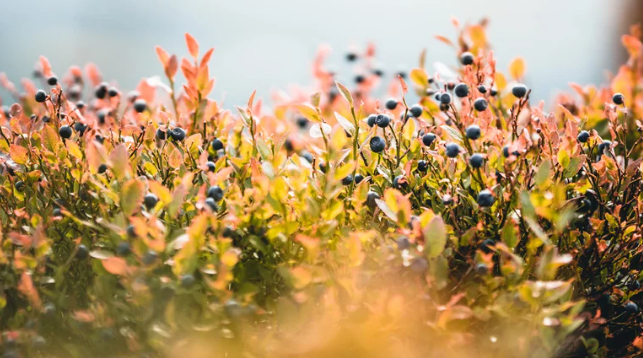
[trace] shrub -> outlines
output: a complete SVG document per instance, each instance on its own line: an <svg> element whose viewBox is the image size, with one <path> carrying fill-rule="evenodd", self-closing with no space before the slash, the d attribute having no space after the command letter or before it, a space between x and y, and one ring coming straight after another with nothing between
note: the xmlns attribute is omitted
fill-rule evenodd
<svg viewBox="0 0 643 358"><path fill-rule="evenodd" d="M549 111L530 102L522 59L512 61L507 76L499 71L485 36L486 23L458 27L457 42L438 37L455 48L460 64L451 82L446 67L431 75L425 68L422 54L419 67L392 79L386 103L373 94L385 74L372 67L374 48L346 57L365 68L352 90L338 82L324 66L325 50L314 59L315 91L275 95L273 109L251 95L246 105L230 112L208 97L214 85L208 66L212 49L201 56L197 42L186 33L189 58L181 59L156 48L169 86L148 78L128 95L104 82L96 66L72 67L65 76L55 77L47 58L40 58L36 79L54 83L48 93L24 79L24 97L4 75L1 82L18 101L3 111L0 144L0 178L2 350L6 355L89 356L236 356L324 357L342 355L371 357L412 356L574 357L635 356L643 349L640 311L641 229L641 99L641 29L635 26L622 40L631 57L606 88L571 84L575 93L559 95ZM179 67L186 83L177 89ZM416 94L418 103L407 103Z"/></svg>

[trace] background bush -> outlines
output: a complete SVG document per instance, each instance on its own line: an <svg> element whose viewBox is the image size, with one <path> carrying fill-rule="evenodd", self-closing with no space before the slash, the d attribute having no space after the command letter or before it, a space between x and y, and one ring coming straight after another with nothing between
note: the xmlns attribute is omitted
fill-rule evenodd
<svg viewBox="0 0 643 358"><path fill-rule="evenodd" d="M529 102L529 89L520 83L526 70L523 59L514 60L505 75L498 70L482 24L457 27L457 39L438 38L453 47L463 66L427 72L422 54L417 68L388 79L373 67L374 47L347 57L363 71L352 84L338 84L324 65L324 49L313 62L314 89L275 93L270 108L252 93L246 105L231 111L207 97L215 84L207 69L213 50L203 53L192 36L185 34L189 57L182 59L156 48L168 84L143 79L135 92L126 93L104 82L96 66L74 67L58 78L45 57L39 61L35 81L23 80L21 91L4 76L1 82L17 103L3 107L0 144L1 298L2 349L5 356L263 356L296 357L361 356L368 357L415 356L564 357L637 356L643 348L640 310L641 228L641 111L641 29L635 26L622 40L631 57L605 88L572 84L573 93L560 95L550 107ZM384 84L391 99L376 99L372 91Z"/></svg>

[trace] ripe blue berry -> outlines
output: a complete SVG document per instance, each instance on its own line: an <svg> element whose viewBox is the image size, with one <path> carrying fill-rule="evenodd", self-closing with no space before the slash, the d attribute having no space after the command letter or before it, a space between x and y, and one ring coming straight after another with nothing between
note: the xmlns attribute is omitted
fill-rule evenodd
<svg viewBox="0 0 643 358"><path fill-rule="evenodd" d="M474 102L474 108L479 112L485 111L488 107L488 102L483 98L477 98Z"/></svg>
<svg viewBox="0 0 643 358"><path fill-rule="evenodd" d="M88 126L80 122L76 122L74 125L74 129L78 132L80 136L84 136L83 135L86 130Z"/></svg>
<svg viewBox="0 0 643 358"><path fill-rule="evenodd" d="M352 62L354 61L358 58L357 54L353 53L354 52L350 52L346 54L346 57L347 61Z"/></svg>
<svg viewBox="0 0 643 358"><path fill-rule="evenodd" d="M94 93L95 91L95 96L100 99L104 99L107 94L108 84L104 82L103 82L96 87Z"/></svg>
<svg viewBox="0 0 643 358"><path fill-rule="evenodd" d="M496 243L493 239L487 239L483 241L479 247L481 251L482 251L485 253L489 253L493 251L495 247Z"/></svg>
<svg viewBox="0 0 643 358"><path fill-rule="evenodd" d="M131 247L129 243L124 241L118 244L116 248L116 254L119 256L123 257L128 256L131 252Z"/></svg>
<svg viewBox="0 0 643 358"><path fill-rule="evenodd" d="M469 126L468 126L465 131L467 138L474 140L476 140L480 138L481 134L481 130L479 126L474 124L473 124Z"/></svg>
<svg viewBox="0 0 643 358"><path fill-rule="evenodd" d="M87 247L84 245L82 244L78 246L76 254L76 258L80 260L82 260L86 259L89 255L89 251Z"/></svg>
<svg viewBox="0 0 643 358"><path fill-rule="evenodd" d="M492 96L496 96L498 93L497 89L493 88L490 91L490 95Z"/></svg>
<svg viewBox="0 0 643 358"><path fill-rule="evenodd" d="M454 92L456 96L460 98L464 98L468 96L469 94L469 90L468 86L464 83L461 83L456 86L455 87Z"/></svg>
<svg viewBox="0 0 643 358"><path fill-rule="evenodd" d="M451 95L448 93L442 93L440 96L440 102L443 104L447 105L451 103Z"/></svg>
<svg viewBox="0 0 643 358"><path fill-rule="evenodd" d="M457 157L460 152L460 147L458 144L454 143L448 143L446 146L446 154L448 157L453 158Z"/></svg>
<svg viewBox="0 0 643 358"><path fill-rule="evenodd" d="M481 207L489 207L493 205L495 201L495 197L493 195L489 190L486 189L481 191L478 195L477 202Z"/></svg>
<svg viewBox="0 0 643 358"><path fill-rule="evenodd" d="M396 99L392 98L386 101L386 108L390 110L394 110L397 106L398 105L398 101Z"/></svg>
<svg viewBox="0 0 643 358"><path fill-rule="evenodd" d="M218 211L218 207L216 201L212 198L208 197L207 199L206 197L205 203L212 212L216 212Z"/></svg>
<svg viewBox="0 0 643 358"><path fill-rule="evenodd" d="M482 275L486 275L488 272L488 266L483 263L479 263L481 264L477 264L475 269L477 274Z"/></svg>
<svg viewBox="0 0 643 358"><path fill-rule="evenodd" d="M358 184L362 182L364 178L364 176L360 174L356 174L354 178L355 183Z"/></svg>
<svg viewBox="0 0 643 358"><path fill-rule="evenodd" d="M504 157L508 158L510 155L509 150L509 146L507 145L505 146L504 146L502 150L503 154Z"/></svg>
<svg viewBox="0 0 643 358"><path fill-rule="evenodd" d="M579 142L584 143L589 139L590 135L588 131L583 130L578 134L577 138Z"/></svg>
<svg viewBox="0 0 643 358"><path fill-rule="evenodd" d="M146 208L148 211L154 208L158 202L158 197L154 194L152 193L148 193L144 198L144 204Z"/></svg>
<svg viewBox="0 0 643 358"><path fill-rule="evenodd" d="M421 172L426 172L428 169L428 162L424 160L419 160L418 163L417 170Z"/></svg>
<svg viewBox="0 0 643 358"><path fill-rule="evenodd" d="M527 88L524 84L516 84L512 89L512 94L516 97L520 98L524 97L527 93L528 89Z"/></svg>
<svg viewBox="0 0 643 358"><path fill-rule="evenodd" d="M156 132L156 137L160 140L165 140L166 138L166 132L159 128Z"/></svg>
<svg viewBox="0 0 643 358"><path fill-rule="evenodd" d="M613 102L617 105L623 105L624 101L624 95L620 93L615 93L612 98Z"/></svg>
<svg viewBox="0 0 643 358"><path fill-rule="evenodd" d="M639 310L638 306L633 302L628 302L624 307L625 311L629 313L637 313Z"/></svg>
<svg viewBox="0 0 643 358"><path fill-rule="evenodd" d="M385 150L386 144L385 140L382 137L378 136L374 136L370 141L370 147L373 152L378 153L379 153Z"/></svg>
<svg viewBox="0 0 643 358"><path fill-rule="evenodd" d="M220 150L224 148L223 142L220 139L216 138L212 140L211 144L211 148L215 151L216 151Z"/></svg>
<svg viewBox="0 0 643 358"><path fill-rule="evenodd" d="M421 116L423 112L423 108L421 105L417 104L414 105L409 108L410 115L416 118L422 117Z"/></svg>
<svg viewBox="0 0 643 358"><path fill-rule="evenodd" d="M207 197L211 198L218 202L222 200L224 196L224 192L223 191L218 185L214 185L209 188L207 192Z"/></svg>
<svg viewBox="0 0 643 358"><path fill-rule="evenodd" d="M405 250L409 248L410 246L410 242L408 238L409 237L403 236L396 240L396 243L398 250Z"/></svg>
<svg viewBox="0 0 643 358"><path fill-rule="evenodd" d="M52 76L47 79L47 81L48 85L52 86L56 86L58 82L58 80L56 76Z"/></svg>
<svg viewBox="0 0 643 358"><path fill-rule="evenodd" d="M443 204L443 205L447 206L452 204L453 203L453 199L451 195L448 194L444 194L441 199Z"/></svg>
<svg viewBox="0 0 643 358"><path fill-rule="evenodd" d="M351 184L353 181L353 176L349 174L349 175L343 178L341 182L342 182L342 184L346 186Z"/></svg>
<svg viewBox="0 0 643 358"><path fill-rule="evenodd" d="M206 164L208 168L208 171L211 172L215 172L216 168L216 166L214 162L210 161L209 160Z"/></svg>
<svg viewBox="0 0 643 358"><path fill-rule="evenodd" d="M393 181L393 187L396 189L404 189L408 188L408 183L406 179L403 175L398 175L400 176L396 176Z"/></svg>
<svg viewBox="0 0 643 358"><path fill-rule="evenodd" d="M462 64L465 65L472 65L474 62L474 55L470 52L465 52L461 55L460 59Z"/></svg>
<svg viewBox="0 0 643 358"><path fill-rule="evenodd" d="M142 259L142 261L144 264L149 266L150 265L154 264L157 259L158 259L158 254L154 251L150 250L146 252Z"/></svg>
<svg viewBox="0 0 643 358"><path fill-rule="evenodd" d="M359 84L363 83L365 81L365 77L362 75L357 75L354 80L355 80L356 83Z"/></svg>
<svg viewBox="0 0 643 358"><path fill-rule="evenodd" d="M100 164L97 171L99 173L97 174L102 174L106 172L108 168L106 164L102 163L104 164Z"/></svg>
<svg viewBox="0 0 643 358"><path fill-rule="evenodd" d="M483 165L484 159L483 155L479 153L475 153L470 157L469 162L472 168L479 168Z"/></svg>
<svg viewBox="0 0 643 358"><path fill-rule="evenodd" d="M72 135L72 128L66 125L64 125L60 127L59 131L59 135L64 139L69 139Z"/></svg>
<svg viewBox="0 0 643 358"><path fill-rule="evenodd" d="M186 136L186 131L179 127L175 127L170 131L170 135L172 139L176 141L180 141L184 140Z"/></svg>
<svg viewBox="0 0 643 358"><path fill-rule="evenodd" d="M380 196L378 193L371 191L369 191L367 195L367 202L366 200L367 205L369 208L374 209L376 206L377 205L375 200L380 198Z"/></svg>
<svg viewBox="0 0 643 358"><path fill-rule="evenodd" d="M109 87L108 92L108 96L111 98L115 97L119 95L119 92L117 88L113 87Z"/></svg>
<svg viewBox="0 0 643 358"><path fill-rule="evenodd" d="M144 112L147 108L147 104L145 100L143 99L136 99L134 103L134 108L136 112L140 113Z"/></svg>
<svg viewBox="0 0 643 358"><path fill-rule="evenodd" d="M376 116L375 122L380 128L384 128L388 126L391 120L391 119L388 115L384 114L380 114Z"/></svg>
<svg viewBox="0 0 643 358"><path fill-rule="evenodd" d="M432 133L427 133L422 137L422 141L425 146L429 146L433 143L436 138L436 136Z"/></svg>
<svg viewBox="0 0 643 358"><path fill-rule="evenodd" d="M367 119L367 124L370 126L368 127L373 127L376 123L376 121L377 115L373 114L370 114Z"/></svg>
<svg viewBox="0 0 643 358"><path fill-rule="evenodd" d="M302 129L305 129L308 125L308 120L304 117L298 117L296 121L297 125Z"/></svg>
<svg viewBox="0 0 643 358"><path fill-rule="evenodd" d="M38 90L35 95L35 98L36 102L41 103L45 102L47 95L45 91L43 90Z"/></svg>
<svg viewBox="0 0 643 358"><path fill-rule="evenodd" d="M181 286L184 288L191 288L196 282L196 281L195 277L191 274L186 274L181 276Z"/></svg>
<svg viewBox="0 0 643 358"><path fill-rule="evenodd" d="M135 228L134 226L130 224L126 229L126 232L129 237L134 238L137 236L136 233Z"/></svg>
<svg viewBox="0 0 643 358"><path fill-rule="evenodd" d="M479 85L478 87L478 91L483 94L484 94L488 91L487 90L486 86L483 85Z"/></svg>

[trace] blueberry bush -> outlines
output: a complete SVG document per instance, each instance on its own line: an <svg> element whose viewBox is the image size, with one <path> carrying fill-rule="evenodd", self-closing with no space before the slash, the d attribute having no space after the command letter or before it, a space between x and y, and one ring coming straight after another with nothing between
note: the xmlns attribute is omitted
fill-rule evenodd
<svg viewBox="0 0 643 358"><path fill-rule="evenodd" d="M486 21L466 26L455 22L456 38L436 37L454 50L459 66L436 64L434 73L427 69L423 52L415 69L393 75L376 66L374 45L345 56L358 71L353 83L340 83L324 63L329 51L322 47L313 62L314 84L273 94L269 105L253 93L246 104L229 109L208 97L215 84L208 67L213 51L203 53L196 40L186 33L188 56L182 59L156 47L165 77L145 79L129 94L105 81L96 66L74 67L58 78L46 57L40 59L32 79L23 79L19 88L2 74L0 82L10 95L0 114L0 298L1 352L4 357L175 357L635 357L643 351L641 271L643 267L641 124L643 113L643 51L641 27L635 26L621 40L630 57L605 87L574 85L548 105L530 102L530 88L523 83L527 66L517 57L503 74L486 38Z"/></svg>

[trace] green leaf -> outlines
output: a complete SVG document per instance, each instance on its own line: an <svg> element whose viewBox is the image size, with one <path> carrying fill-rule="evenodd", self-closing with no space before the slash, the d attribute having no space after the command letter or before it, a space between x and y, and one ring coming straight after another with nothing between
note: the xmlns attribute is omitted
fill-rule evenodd
<svg viewBox="0 0 643 358"><path fill-rule="evenodd" d="M501 236L503 241L508 247L513 248L516 246L518 241L517 238L515 225L512 222L508 221L504 226L502 230Z"/></svg>
<svg viewBox="0 0 643 358"><path fill-rule="evenodd" d="M347 119L340 114L336 112L334 112L336 118L338 122L342 127L343 129L349 133L349 134L354 135L355 129L354 125Z"/></svg>
<svg viewBox="0 0 643 358"><path fill-rule="evenodd" d="M535 179L535 184L540 187L541 185L545 183L550 176L551 167L551 163L548 161L544 161L540 166L536 174Z"/></svg>
<svg viewBox="0 0 643 358"><path fill-rule="evenodd" d="M320 116L317 110L313 107L307 104L296 104L295 106L297 109L301 114L303 116L309 120L318 123L322 121Z"/></svg>
<svg viewBox="0 0 643 358"><path fill-rule="evenodd" d="M585 156L583 155L584 156L575 157L570 159L568 164L565 168L563 172L564 179L565 178L570 178L576 175L582 166L584 161L585 161Z"/></svg>
<svg viewBox="0 0 643 358"><path fill-rule="evenodd" d="M123 212L126 216L129 216L136 212L142 203L145 195L144 190L144 184L136 179L132 179L126 183L123 187L121 197L121 208Z"/></svg>
<svg viewBox="0 0 643 358"><path fill-rule="evenodd" d="M425 249L428 258L434 258L440 255L444 250L447 240L447 232L446 227L443 220L440 216L435 216L424 229L423 232L426 246Z"/></svg>

